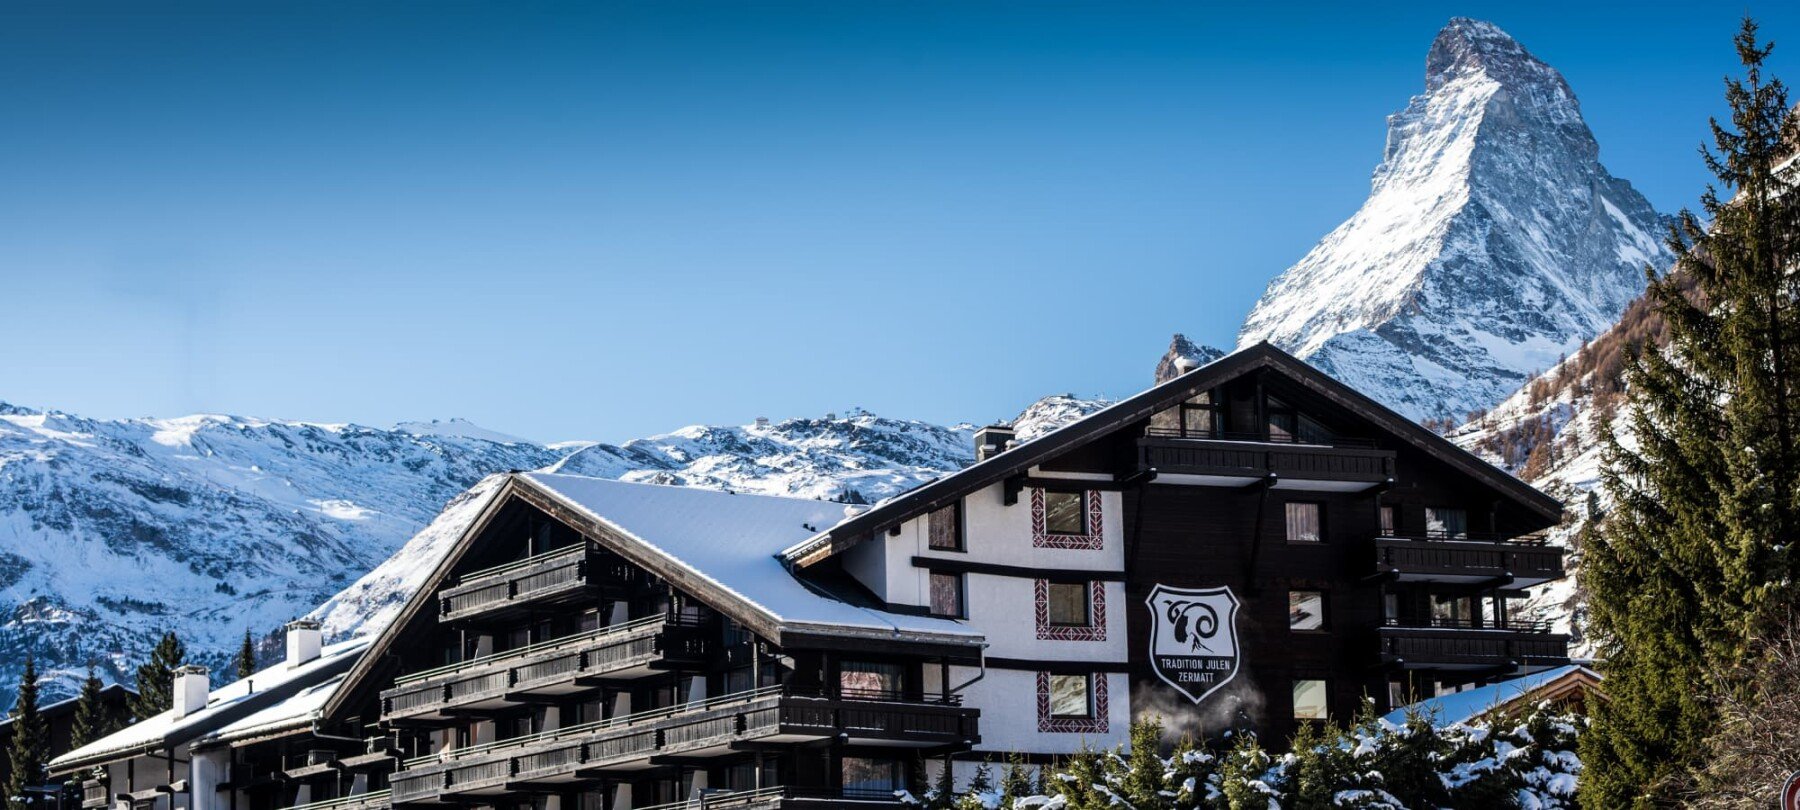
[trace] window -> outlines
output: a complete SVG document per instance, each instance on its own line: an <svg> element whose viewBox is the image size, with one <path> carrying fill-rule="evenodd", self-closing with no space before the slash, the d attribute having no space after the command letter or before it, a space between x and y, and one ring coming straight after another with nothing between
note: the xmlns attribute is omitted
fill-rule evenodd
<svg viewBox="0 0 1800 810"><path fill-rule="evenodd" d="M1327 694L1327 681L1316 679L1303 679L1293 681L1293 693L1294 719L1322 721L1328 719Z"/></svg>
<svg viewBox="0 0 1800 810"><path fill-rule="evenodd" d="M1392 593L1385 593L1383 596L1383 617L1391 622L1399 618L1399 598L1398 594Z"/></svg>
<svg viewBox="0 0 1800 810"><path fill-rule="evenodd" d="M1104 546L1102 512L1103 500L1100 492L1053 492L1038 488L1031 488L1031 522L1033 548L1048 548L1098 550Z"/></svg>
<svg viewBox="0 0 1800 810"><path fill-rule="evenodd" d="M1292 408L1279 400L1271 397L1267 399L1267 428L1268 438L1272 441L1292 441L1296 428L1296 413Z"/></svg>
<svg viewBox="0 0 1800 810"><path fill-rule="evenodd" d="M1091 695L1091 681L1093 676L1088 674L1051 674L1050 679L1050 714L1052 718L1090 718L1093 714Z"/></svg>
<svg viewBox="0 0 1800 810"><path fill-rule="evenodd" d="M843 788L852 794L879 795L885 798L891 797L895 791L903 789L899 762L893 759L846 756L841 759L841 775Z"/></svg>
<svg viewBox="0 0 1800 810"><path fill-rule="evenodd" d="M1381 506L1379 511L1380 533L1386 536L1392 536L1396 530L1395 519L1395 507L1391 506Z"/></svg>
<svg viewBox="0 0 1800 810"><path fill-rule="evenodd" d="M1389 704L1390 708L1395 709L1408 705L1413 702L1412 697L1414 693L1409 684L1403 679L1394 679L1389 681L1388 686Z"/></svg>
<svg viewBox="0 0 1800 810"><path fill-rule="evenodd" d="M1077 492L1054 492L1046 491L1043 495L1045 507L1045 529L1048 534L1059 535L1085 535L1089 532L1085 506L1085 493Z"/></svg>
<svg viewBox="0 0 1800 810"><path fill-rule="evenodd" d="M897 698L902 690L903 670L900 664L845 661L840 666L840 690L843 697L859 698Z"/></svg>
<svg viewBox="0 0 1800 810"><path fill-rule="evenodd" d="M1047 587L1048 593L1048 623L1053 626L1070 627L1086 627L1091 623L1089 585L1085 583L1049 583Z"/></svg>
<svg viewBox="0 0 1800 810"><path fill-rule="evenodd" d="M930 608L933 615L961 618L965 616L964 609L964 591L962 575L953 573L933 572L930 575Z"/></svg>
<svg viewBox="0 0 1800 810"><path fill-rule="evenodd" d="M1320 591L1289 591L1289 617L1290 631L1319 631L1324 629L1324 614L1325 606L1324 593Z"/></svg>
<svg viewBox="0 0 1800 810"><path fill-rule="evenodd" d="M1190 406L1182 407L1182 433L1183 437L1208 438L1216 435L1216 411L1210 406Z"/></svg>
<svg viewBox="0 0 1800 810"><path fill-rule="evenodd" d="M932 511L928 518L929 548L935 550L959 551L964 550L960 502Z"/></svg>
<svg viewBox="0 0 1800 810"><path fill-rule="evenodd" d="M1455 508L1427 507L1427 533L1437 536L1456 538L1467 537L1468 526L1466 510Z"/></svg>
<svg viewBox="0 0 1800 810"><path fill-rule="evenodd" d="M1150 435L1176 435L1191 438L1210 438L1215 436L1219 428L1217 414L1223 413L1214 402L1211 392L1201 392L1184 401L1152 415L1150 425Z"/></svg>
<svg viewBox="0 0 1800 810"><path fill-rule="evenodd" d="M1302 542L1314 543L1322 541L1321 520L1321 505L1316 503L1288 503L1284 506L1286 510L1286 537L1289 542Z"/></svg>
<svg viewBox="0 0 1800 810"><path fill-rule="evenodd" d="M1473 606L1471 598L1464 596L1451 596L1433 595L1432 600L1432 614L1435 624L1446 626L1469 626L1473 624Z"/></svg>

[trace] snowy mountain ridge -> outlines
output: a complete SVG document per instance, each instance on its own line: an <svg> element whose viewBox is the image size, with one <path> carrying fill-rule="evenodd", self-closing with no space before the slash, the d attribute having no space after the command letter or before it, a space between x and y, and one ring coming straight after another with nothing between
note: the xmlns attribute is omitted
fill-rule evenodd
<svg viewBox="0 0 1800 810"><path fill-rule="evenodd" d="M28 652L48 675L47 694L66 697L91 662L107 680L130 682L133 668L163 630L177 630L194 659L222 673L245 630L264 638L292 618L311 613L325 619L335 638L378 625L436 561L432 555L472 517L481 493L464 491L497 473L518 469L549 469L585 475L806 497L880 500L971 462L973 427L886 418L864 412L727 427L694 426L617 445L595 442L541 444L457 420L406 423L386 428L201 414L171 418L100 420L0 403L0 706L10 705L12 686ZM1058 395L1032 404L1017 420L1022 430L1041 431L1101 407L1105 402Z"/></svg>
<svg viewBox="0 0 1800 810"><path fill-rule="evenodd" d="M1490 407L1607 327L1643 289L1645 265L1665 267L1672 258L1658 239L1662 219L1630 184L1609 174L1598 161L1598 144L1582 118L1578 102L1562 76L1493 24L1456 17L1438 34L1427 56L1425 91L1388 120L1388 139L1367 200L1358 211L1270 284L1239 332L1240 346L1268 340L1413 418L1456 416Z"/></svg>

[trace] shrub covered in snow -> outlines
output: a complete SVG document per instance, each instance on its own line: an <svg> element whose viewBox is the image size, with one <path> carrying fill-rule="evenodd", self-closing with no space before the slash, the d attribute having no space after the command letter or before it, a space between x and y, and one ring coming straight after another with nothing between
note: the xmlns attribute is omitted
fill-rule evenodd
<svg viewBox="0 0 1800 810"><path fill-rule="evenodd" d="M1440 728L1419 715L1398 726L1366 710L1350 727L1302 727L1285 754L1271 754L1251 735L1205 745L1184 739L1163 757L1158 724L1134 724L1129 746L1107 752L1083 751L1035 775L1017 762L1006 763L997 785L992 766L985 766L960 792L941 782L913 803L929 810L1092 810L1118 808L1138 810L1320 810L1345 807L1366 810L1426 810L1430 808L1522 808L1526 810L1573 810L1581 763L1575 752L1577 737L1586 719L1540 706L1524 715Z"/></svg>

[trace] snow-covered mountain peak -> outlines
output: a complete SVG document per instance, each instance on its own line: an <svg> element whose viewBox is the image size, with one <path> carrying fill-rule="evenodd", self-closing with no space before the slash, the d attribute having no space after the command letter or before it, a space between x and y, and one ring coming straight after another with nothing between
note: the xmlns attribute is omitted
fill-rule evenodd
<svg viewBox="0 0 1800 810"><path fill-rule="evenodd" d="M394 429L399 432L425 437L431 436L476 439L503 444L517 444L522 445L537 444L530 440L482 427L462 418L451 418L446 420L435 419L428 421L409 421L396 424Z"/></svg>
<svg viewBox="0 0 1800 810"><path fill-rule="evenodd" d="M1459 415L1494 405L1525 381L1607 327L1642 289L1644 264L1664 266L1671 258L1659 240L1660 218L1641 195L1598 163L1598 145L1581 116L1578 102L1562 76L1493 24L1457 17L1439 33L1427 57L1425 91L1388 119L1387 144L1364 205L1269 286L1240 331L1240 346L1268 339L1413 417Z"/></svg>
<svg viewBox="0 0 1800 810"><path fill-rule="evenodd" d="M1531 54L1517 41L1497 26L1488 22L1465 17L1451 19L1440 31L1427 54L1426 67L1426 92L1434 92L1446 83L1474 72L1488 73L1502 79L1527 77L1561 84L1561 77L1557 72Z"/></svg>
<svg viewBox="0 0 1800 810"><path fill-rule="evenodd" d="M1154 374L1154 384L1160 384L1180 375L1184 368L1194 368L1208 364L1223 357L1226 353L1212 346L1196 344L1179 332L1172 336L1170 347L1158 362Z"/></svg>

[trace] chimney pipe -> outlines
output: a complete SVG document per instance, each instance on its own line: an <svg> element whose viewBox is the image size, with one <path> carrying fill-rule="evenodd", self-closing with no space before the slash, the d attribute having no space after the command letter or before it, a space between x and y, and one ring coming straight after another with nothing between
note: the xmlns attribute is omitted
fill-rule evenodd
<svg viewBox="0 0 1800 810"><path fill-rule="evenodd" d="M320 622L302 619L290 622L286 626L286 664L290 667L296 667L315 660L320 656L322 647L322 635Z"/></svg>
<svg viewBox="0 0 1800 810"><path fill-rule="evenodd" d="M1008 449L1014 441L1016 433L1012 427L1005 425L991 425L977 430L974 439L977 462L984 461Z"/></svg>
<svg viewBox="0 0 1800 810"><path fill-rule="evenodd" d="M202 665L182 665L174 670L171 692L173 712L176 718L183 718L205 707L209 697L209 670Z"/></svg>

